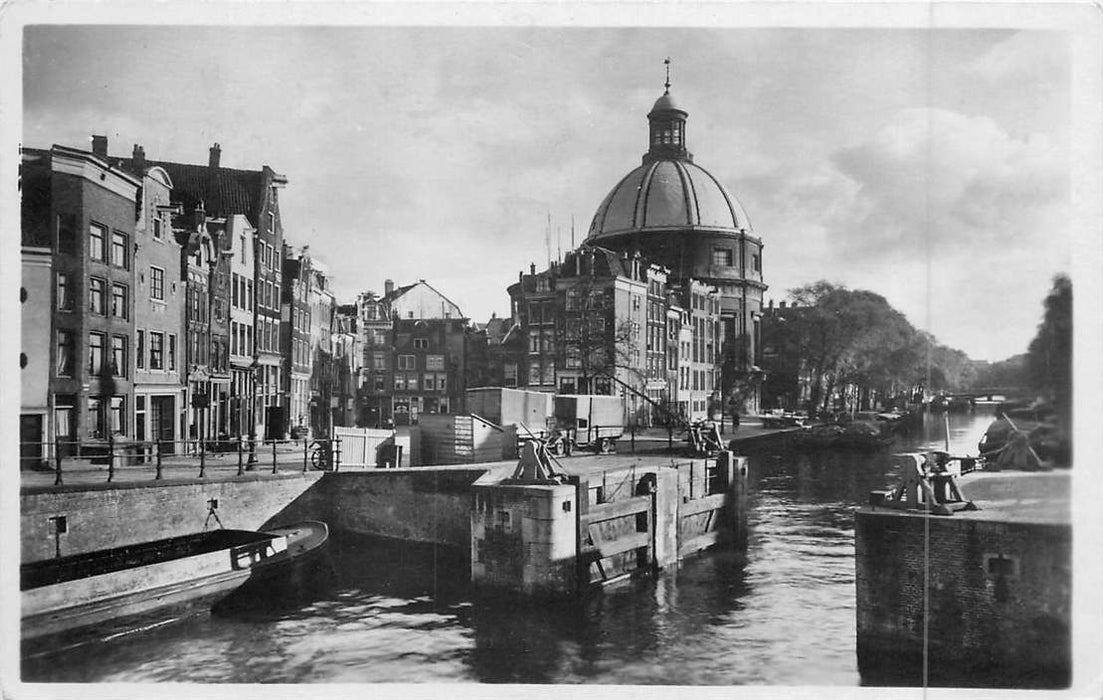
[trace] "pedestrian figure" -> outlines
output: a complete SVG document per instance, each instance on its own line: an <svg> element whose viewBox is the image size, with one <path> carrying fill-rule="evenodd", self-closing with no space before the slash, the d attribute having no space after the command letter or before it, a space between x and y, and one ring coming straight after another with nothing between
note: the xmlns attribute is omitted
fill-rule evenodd
<svg viewBox="0 0 1103 700"><path fill-rule="evenodd" d="M732 432L735 433L740 426L740 415L738 411L733 411L732 420Z"/></svg>

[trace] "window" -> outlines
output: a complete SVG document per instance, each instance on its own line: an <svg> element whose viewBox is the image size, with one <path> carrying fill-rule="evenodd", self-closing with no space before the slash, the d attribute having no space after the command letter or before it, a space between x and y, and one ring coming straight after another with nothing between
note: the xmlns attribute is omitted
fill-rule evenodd
<svg viewBox="0 0 1103 700"><path fill-rule="evenodd" d="M164 370L164 333L155 331L150 331L150 357L149 368L152 370Z"/></svg>
<svg viewBox="0 0 1103 700"><path fill-rule="evenodd" d="M576 369L581 367L581 356L580 351L576 348L568 348L566 351L566 367L569 368Z"/></svg>
<svg viewBox="0 0 1103 700"><path fill-rule="evenodd" d="M232 298L231 303L234 308L240 308L239 303L239 275L235 273L232 276Z"/></svg>
<svg viewBox="0 0 1103 700"><path fill-rule="evenodd" d="M128 250L128 237L125 233L118 231L113 231L111 241L111 264L128 270L129 261Z"/></svg>
<svg viewBox="0 0 1103 700"><path fill-rule="evenodd" d="M437 383L437 390L441 392L447 391L447 375L443 374L436 375Z"/></svg>
<svg viewBox="0 0 1103 700"><path fill-rule="evenodd" d="M144 360L145 346L145 331L139 329L136 333L136 365L138 369L143 369L145 364Z"/></svg>
<svg viewBox="0 0 1103 700"><path fill-rule="evenodd" d="M434 391L436 387L434 375L430 374L425 374L423 377L423 386L425 391Z"/></svg>
<svg viewBox="0 0 1103 700"><path fill-rule="evenodd" d="M394 380L394 389L397 391L405 391L405 375L401 374L396 374Z"/></svg>
<svg viewBox="0 0 1103 700"><path fill-rule="evenodd" d="M176 341L177 339L175 334L170 334L168 338L169 342L168 347L168 369L171 371L175 371L176 367Z"/></svg>
<svg viewBox="0 0 1103 700"><path fill-rule="evenodd" d="M89 226L89 254L92 260L105 261L105 248L106 228L94 223Z"/></svg>
<svg viewBox="0 0 1103 700"><path fill-rule="evenodd" d="M117 283L112 283L112 295L111 312L113 316L119 317L124 319L128 318L128 289L125 285Z"/></svg>
<svg viewBox="0 0 1103 700"><path fill-rule="evenodd" d="M570 311L579 309L579 294L578 290L572 289L567 291L565 305L566 310Z"/></svg>
<svg viewBox="0 0 1103 700"><path fill-rule="evenodd" d="M59 330L57 333L57 376L72 376L74 352L75 350L74 343L74 336L69 330Z"/></svg>
<svg viewBox="0 0 1103 700"><path fill-rule="evenodd" d="M105 417L103 413L101 401L100 397L89 397L87 400L87 423L88 427L87 432L89 438L102 438L105 433Z"/></svg>
<svg viewBox="0 0 1103 700"><path fill-rule="evenodd" d="M125 397L115 396L110 398L110 429L113 434L120 434L125 433Z"/></svg>
<svg viewBox="0 0 1103 700"><path fill-rule="evenodd" d="M158 216L153 219L153 232L152 234L154 239L159 240L163 240L163 223L160 217Z"/></svg>
<svg viewBox="0 0 1103 700"><path fill-rule="evenodd" d="M413 342L415 349L427 349L429 344L427 338L415 338Z"/></svg>
<svg viewBox="0 0 1103 700"><path fill-rule="evenodd" d="M418 375L414 374L410 374L406 376L407 386L407 390L412 391L418 391Z"/></svg>
<svg viewBox="0 0 1103 700"><path fill-rule="evenodd" d="M732 266L733 256L733 251L730 249L726 249L714 248L712 252L712 265L728 267Z"/></svg>
<svg viewBox="0 0 1103 700"><path fill-rule="evenodd" d="M60 310L72 310L73 304L72 295L73 291L70 287L69 280L69 274L60 272L56 276L57 300L57 308Z"/></svg>
<svg viewBox="0 0 1103 700"><path fill-rule="evenodd" d="M382 329L373 330L372 339L372 345L385 345L387 341L387 331Z"/></svg>
<svg viewBox="0 0 1103 700"><path fill-rule="evenodd" d="M374 370L386 370L386 355L382 353L372 353L372 365Z"/></svg>
<svg viewBox="0 0 1103 700"><path fill-rule="evenodd" d="M415 369L415 359L413 355L398 355L397 369L402 370L411 370Z"/></svg>
<svg viewBox="0 0 1103 700"><path fill-rule="evenodd" d="M57 438L67 438L72 435L73 413L73 407L71 404L72 398L63 399L59 395L56 400L57 404L54 410L55 424L55 433ZM63 400L67 402L63 405L60 404Z"/></svg>
<svg viewBox="0 0 1103 700"><path fill-rule="evenodd" d="M540 349L539 344L540 337L534 334L530 334L528 338L529 342L529 353L539 353Z"/></svg>
<svg viewBox="0 0 1103 700"><path fill-rule="evenodd" d="M253 310L254 302L254 297L253 280L246 280L247 292L247 310Z"/></svg>
<svg viewBox="0 0 1103 700"><path fill-rule="evenodd" d="M432 371L443 371L445 368L444 359L444 355L434 354L426 356L426 369Z"/></svg>
<svg viewBox="0 0 1103 700"><path fill-rule="evenodd" d="M111 370L112 376L121 377L127 376L128 361L127 354L127 338L124 336L112 336L111 341L112 345L111 352Z"/></svg>
<svg viewBox="0 0 1103 700"><path fill-rule="evenodd" d="M503 366L503 384L507 387L517 387L517 378L518 368L516 363L505 363Z"/></svg>
<svg viewBox="0 0 1103 700"><path fill-rule="evenodd" d="M77 252L76 219L74 215L70 214L59 214L57 218L57 243L59 252L72 254Z"/></svg>
<svg viewBox="0 0 1103 700"><path fill-rule="evenodd" d="M164 300L164 271L162 268L151 266L151 281L150 298L156 300Z"/></svg>
<svg viewBox="0 0 1103 700"><path fill-rule="evenodd" d="M99 333L89 333L89 362L88 369L90 373L94 375L98 374L103 366L104 354L104 347L105 339L103 334Z"/></svg>
<svg viewBox="0 0 1103 700"><path fill-rule="evenodd" d="M760 272L760 258L758 254L752 254L752 267L755 272Z"/></svg>
<svg viewBox="0 0 1103 700"><path fill-rule="evenodd" d="M104 280L94 277L89 279L89 310L93 313L102 315L105 314L105 284Z"/></svg>

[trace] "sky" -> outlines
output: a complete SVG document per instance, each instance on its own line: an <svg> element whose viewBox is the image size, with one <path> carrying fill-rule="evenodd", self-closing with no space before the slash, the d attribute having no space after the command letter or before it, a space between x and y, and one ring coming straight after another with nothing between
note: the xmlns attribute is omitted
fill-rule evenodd
<svg viewBox="0 0 1103 700"><path fill-rule="evenodd" d="M108 135L111 155L128 156L137 142L152 160L206 163L210 144L219 142L224 166L254 169L266 164L289 178L280 200L286 238L329 268L340 301L351 301L358 292L425 279L476 321L509 314L507 288L529 264L546 265L548 230L554 259L583 240L597 205L647 150L647 111L664 90L664 58L671 57L671 93L688 113L687 142L697 164L710 171L741 204L762 241L766 299L786 300L787 290L822 279L883 295L913 323L976 359L995 361L1023 352L1036 330L1053 277L1072 265L1070 157L1071 69L1069 38L1063 31L1002 29L596 27L544 26L32 26L24 29L22 141L33 148L59 144L88 148L90 134Z"/></svg>

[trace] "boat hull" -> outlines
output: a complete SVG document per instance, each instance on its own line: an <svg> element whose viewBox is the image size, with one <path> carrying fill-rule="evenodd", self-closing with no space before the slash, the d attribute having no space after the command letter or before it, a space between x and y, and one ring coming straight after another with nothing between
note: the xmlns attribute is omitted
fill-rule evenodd
<svg viewBox="0 0 1103 700"><path fill-rule="evenodd" d="M215 602L253 578L276 579L288 571L289 565L323 550L329 534L325 524L312 521L268 532L218 531L45 562L24 566L22 600L22 638L27 641L100 625L111 620L140 615L159 608ZM155 561L158 551L166 552L167 561Z"/></svg>

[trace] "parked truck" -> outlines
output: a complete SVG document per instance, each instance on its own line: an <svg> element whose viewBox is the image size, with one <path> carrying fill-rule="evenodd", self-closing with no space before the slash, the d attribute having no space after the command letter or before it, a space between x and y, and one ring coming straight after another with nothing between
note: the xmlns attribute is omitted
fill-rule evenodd
<svg viewBox="0 0 1103 700"><path fill-rule="evenodd" d="M467 411L500 426L516 425L519 439L530 435L545 439L553 423L553 395L549 393L497 387L470 388L466 392Z"/></svg>
<svg viewBox="0 0 1103 700"><path fill-rule="evenodd" d="M615 452L615 443L624 433L625 416L623 402L620 397L600 395L556 395L554 401L556 426L574 446L592 448L601 453Z"/></svg>

